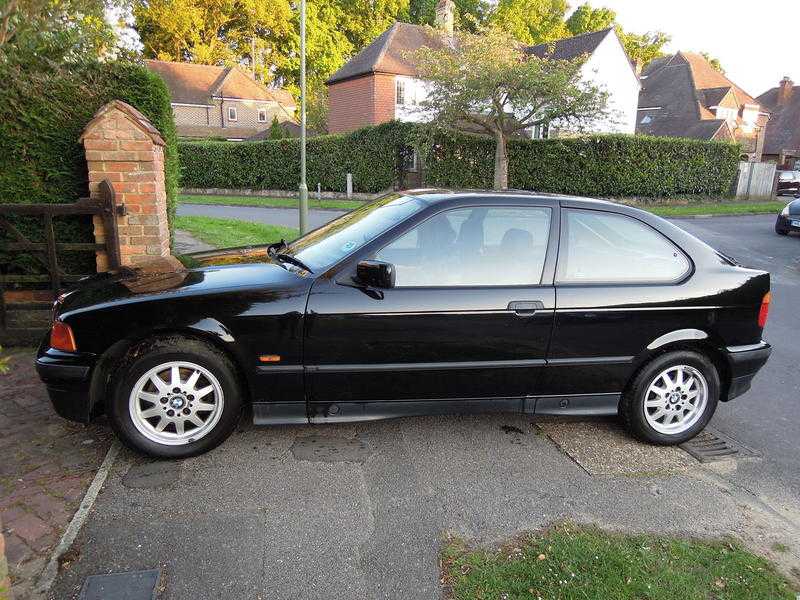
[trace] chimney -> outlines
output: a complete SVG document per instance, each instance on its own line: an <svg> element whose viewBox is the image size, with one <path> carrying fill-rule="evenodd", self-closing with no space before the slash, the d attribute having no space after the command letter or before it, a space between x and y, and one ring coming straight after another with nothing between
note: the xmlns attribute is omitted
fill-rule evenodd
<svg viewBox="0 0 800 600"><path fill-rule="evenodd" d="M454 15L455 5L453 0L438 0L435 11L435 19L434 23L436 28L442 31L447 35L452 36L454 32Z"/></svg>
<svg viewBox="0 0 800 600"><path fill-rule="evenodd" d="M777 102L779 106L784 106L788 104L790 100L793 90L794 84L790 77L786 76L779 82Z"/></svg>

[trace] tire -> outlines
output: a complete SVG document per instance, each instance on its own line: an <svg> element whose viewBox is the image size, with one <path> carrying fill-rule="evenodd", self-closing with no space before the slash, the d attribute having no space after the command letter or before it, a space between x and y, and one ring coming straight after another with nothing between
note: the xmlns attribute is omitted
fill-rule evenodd
<svg viewBox="0 0 800 600"><path fill-rule="evenodd" d="M707 356L694 351L681 350L660 355L645 365L636 375L623 395L620 405L620 413L629 432L642 441L660 445L674 445L682 443L692 438L705 428L715 411L719 400L720 384L718 372ZM655 390L653 386L665 390L661 392ZM672 387L666 380L672 381Z"/></svg>
<svg viewBox="0 0 800 600"><path fill-rule="evenodd" d="M775 228L775 232L780 235L784 235L782 236L788 235L789 231L788 229L780 228L780 227L776 225Z"/></svg>
<svg viewBox="0 0 800 600"><path fill-rule="evenodd" d="M132 449L151 456L163 458L183 458L207 452L223 442L232 432L239 420L243 404L241 391L235 368L225 355L208 344L193 339L172 336L146 341L132 348L119 368L106 409L113 428L120 439ZM161 385L156 382L153 375L161 380Z"/></svg>

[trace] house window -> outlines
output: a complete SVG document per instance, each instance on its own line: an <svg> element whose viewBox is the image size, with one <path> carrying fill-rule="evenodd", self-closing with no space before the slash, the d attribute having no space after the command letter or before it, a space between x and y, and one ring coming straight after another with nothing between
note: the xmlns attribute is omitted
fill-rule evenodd
<svg viewBox="0 0 800 600"><path fill-rule="evenodd" d="M237 108L232 106L228 108L228 120L231 121L237 121L238 119L237 112Z"/></svg>
<svg viewBox="0 0 800 600"><path fill-rule="evenodd" d="M532 135L532 139L549 139L549 124L537 124L533 129Z"/></svg>
<svg viewBox="0 0 800 600"><path fill-rule="evenodd" d="M406 81L401 79L396 79L396 105L401 106L406 104Z"/></svg>
<svg viewBox="0 0 800 600"><path fill-rule="evenodd" d="M264 123L267 122L267 111L265 108L261 108L259 109L258 110L258 122Z"/></svg>

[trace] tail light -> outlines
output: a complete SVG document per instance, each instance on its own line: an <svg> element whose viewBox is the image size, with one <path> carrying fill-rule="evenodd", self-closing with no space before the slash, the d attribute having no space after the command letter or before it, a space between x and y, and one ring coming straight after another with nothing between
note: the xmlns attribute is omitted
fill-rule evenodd
<svg viewBox="0 0 800 600"><path fill-rule="evenodd" d="M758 315L758 326L763 329L767 321L771 299L771 292L767 292L763 297L762 301Z"/></svg>
<svg viewBox="0 0 800 600"><path fill-rule="evenodd" d="M50 336L50 347L54 349L70 352L76 352L77 348L72 330L66 323L56 320L53 324Z"/></svg>

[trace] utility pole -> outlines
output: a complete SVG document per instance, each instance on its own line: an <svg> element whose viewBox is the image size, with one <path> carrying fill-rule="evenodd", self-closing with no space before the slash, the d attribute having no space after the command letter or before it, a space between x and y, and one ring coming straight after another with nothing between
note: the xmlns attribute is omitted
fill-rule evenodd
<svg viewBox="0 0 800 600"><path fill-rule="evenodd" d="M299 226L301 235L305 234L308 230L308 190L306 178L306 98L307 94L306 81L306 0L301 0L300 7L300 43L301 65L300 79L301 89L301 138L300 142L301 146L300 151L301 154L299 196Z"/></svg>

